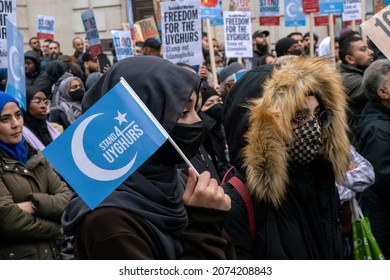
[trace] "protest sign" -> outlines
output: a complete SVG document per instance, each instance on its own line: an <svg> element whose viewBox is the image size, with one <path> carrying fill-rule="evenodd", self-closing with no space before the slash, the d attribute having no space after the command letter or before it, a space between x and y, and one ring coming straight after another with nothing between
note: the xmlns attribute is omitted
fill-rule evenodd
<svg viewBox="0 0 390 280"><path fill-rule="evenodd" d="M138 96L123 78L117 84L86 112L81 116L56 139L43 150L45 156L53 166L65 179L91 209L96 207L164 143L169 136Z"/></svg>
<svg viewBox="0 0 390 280"><path fill-rule="evenodd" d="M112 30L111 33L114 45L116 57L118 61L127 57L132 57L134 56L134 52L132 44L130 32L128 31L116 30Z"/></svg>
<svg viewBox="0 0 390 280"><path fill-rule="evenodd" d="M251 24L251 12L224 12L224 27L225 47L225 51L226 57L232 58L233 57L250 57L253 55L252 40L251 33L252 35Z"/></svg>
<svg viewBox="0 0 390 280"><path fill-rule="evenodd" d="M211 19L221 16L221 6L218 0L201 0L201 18L204 19L208 18Z"/></svg>
<svg viewBox="0 0 390 280"><path fill-rule="evenodd" d="M37 20L37 39L39 40L43 40L47 39L54 40L55 28L54 30L55 22L55 17L53 16L38 15Z"/></svg>
<svg viewBox="0 0 390 280"><path fill-rule="evenodd" d="M230 0L229 3L229 11L237 11L246 12L250 12L251 6L251 0Z"/></svg>
<svg viewBox="0 0 390 280"><path fill-rule="evenodd" d="M16 0L12 0L10 1L0 1L0 69L4 69L8 67L7 50L7 31L6 33L7 27L7 19L15 25L16 25Z"/></svg>
<svg viewBox="0 0 390 280"><path fill-rule="evenodd" d="M319 6L320 14L340 14L343 12L344 0L319 0Z"/></svg>
<svg viewBox="0 0 390 280"><path fill-rule="evenodd" d="M360 20L361 18L362 11L361 8L361 4L362 6L361 0L344 0L344 4L343 8L342 19L345 23L345 21Z"/></svg>
<svg viewBox="0 0 390 280"><path fill-rule="evenodd" d="M135 22L139 25L142 35L142 36L144 39L145 40L149 38L154 38L160 41L160 37L159 34L154 17L150 17L146 18Z"/></svg>
<svg viewBox="0 0 390 280"><path fill-rule="evenodd" d="M91 51L91 58L92 60L96 60L98 55L99 54L103 52L102 46L100 41L99 32L98 33L96 22L93 11L92 9L87 9L89 10L84 11L81 15L82 20L88 42L90 53Z"/></svg>
<svg viewBox="0 0 390 280"><path fill-rule="evenodd" d="M279 0L268 1L266 0L259 0L259 23L260 25L273 26L278 26L280 23L280 4Z"/></svg>
<svg viewBox="0 0 390 280"><path fill-rule="evenodd" d="M161 2L161 20L163 51L163 58L169 60L174 63L179 62L185 63L191 65L197 65L202 64L202 40L200 9L200 3L197 1L183 1L179 2Z"/></svg>
<svg viewBox="0 0 390 280"><path fill-rule="evenodd" d="M390 6L383 9L373 16L368 20L364 22L360 25L364 32L374 43L389 60L390 58L390 51L389 47L390 43Z"/></svg>
<svg viewBox="0 0 390 280"><path fill-rule="evenodd" d="M319 5L318 0L302 0L302 6L303 12L307 14L311 13L315 13L319 12Z"/></svg>

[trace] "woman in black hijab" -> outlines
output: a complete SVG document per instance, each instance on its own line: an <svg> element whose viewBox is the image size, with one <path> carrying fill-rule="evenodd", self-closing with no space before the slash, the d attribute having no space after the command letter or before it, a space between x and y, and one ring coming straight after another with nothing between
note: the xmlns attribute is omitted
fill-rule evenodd
<svg viewBox="0 0 390 280"><path fill-rule="evenodd" d="M23 134L27 142L32 146L37 149L42 150L55 139L59 136L59 133L47 120L48 109L50 105L50 100L48 100L46 95L44 91L34 86L27 87L26 96L27 110L24 117L24 125Z"/></svg>
<svg viewBox="0 0 390 280"><path fill-rule="evenodd" d="M92 212L79 197L75 197L67 207L62 219L65 234L69 237L74 236L74 254L76 259L172 259L187 258L218 259L236 256L221 227L230 208L230 200L223 192L222 188L210 176L208 172L204 172L197 179L194 171L190 169L188 181L185 188L179 181L176 165L182 161L168 141L142 165ZM87 92L82 104L86 110L120 81L121 76L127 81L156 118L167 131L186 155L191 158L198 149L203 139L206 127L195 112L200 84L200 77L165 60L154 57L133 57L119 61Z"/></svg>

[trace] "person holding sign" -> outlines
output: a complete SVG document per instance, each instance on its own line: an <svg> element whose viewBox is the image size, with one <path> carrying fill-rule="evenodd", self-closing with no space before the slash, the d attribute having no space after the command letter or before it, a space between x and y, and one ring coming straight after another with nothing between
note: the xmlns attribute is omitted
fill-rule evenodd
<svg viewBox="0 0 390 280"><path fill-rule="evenodd" d="M235 257L234 250L223 230L222 226L230 208L230 200L207 171L197 177L194 170L190 169L186 186L182 185L178 177L177 164L185 162L168 140L98 206L92 212L79 196L72 199L65 211L62 220L64 231L69 240L74 236L74 247L70 241L64 252L72 253L72 248L76 259L222 259ZM86 110L117 84L121 77L123 77L188 158L192 158L199 148L206 132L205 126L196 112L200 91L201 77L166 60L151 56L139 56L120 60L88 90L83 100L83 106Z"/></svg>
<svg viewBox="0 0 390 280"><path fill-rule="evenodd" d="M22 132L24 122L21 108L16 99L0 91L0 178L0 259L25 259L60 259L59 246L61 239L61 230L60 219L65 206L72 196L72 192L60 178L42 154L25 142Z"/></svg>

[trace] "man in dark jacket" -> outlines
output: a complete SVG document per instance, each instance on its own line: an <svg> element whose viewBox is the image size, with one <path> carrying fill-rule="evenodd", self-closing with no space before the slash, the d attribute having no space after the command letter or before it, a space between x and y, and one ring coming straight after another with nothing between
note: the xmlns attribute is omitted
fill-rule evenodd
<svg viewBox="0 0 390 280"><path fill-rule="evenodd" d="M26 86L27 88L31 86L41 89L45 92L46 95L50 95L51 91L52 84L46 74L45 71L41 71L40 66L39 58L37 54L34 50L31 50L26 52L24 56L25 58L25 66Z"/></svg>
<svg viewBox="0 0 390 280"><path fill-rule="evenodd" d="M377 241L386 259L390 259L390 207L389 203L390 195L390 167L389 163L390 145L390 61L382 59L374 62L368 67L364 74L362 86L369 99L363 110L361 115L356 119L355 126L355 130L358 141L358 151L373 165L376 179L374 185L363 192L361 198L362 209L369 218L373 234Z"/></svg>
<svg viewBox="0 0 390 280"><path fill-rule="evenodd" d="M351 35L343 40L340 40L339 56L342 63L340 65L340 71L344 78L343 82L348 98L348 105L350 110L349 115L349 126L353 126L354 119L358 116L368 100L361 87L361 84L364 71L373 61L373 52L366 44L361 37Z"/></svg>
<svg viewBox="0 0 390 280"><path fill-rule="evenodd" d="M259 61L262 56L268 53L269 53L269 46L267 41L267 37L270 35L269 31L265 30L258 30L253 33L252 38L253 50L253 54L251 67L254 68L258 66L259 65ZM248 64L246 68L250 68Z"/></svg>

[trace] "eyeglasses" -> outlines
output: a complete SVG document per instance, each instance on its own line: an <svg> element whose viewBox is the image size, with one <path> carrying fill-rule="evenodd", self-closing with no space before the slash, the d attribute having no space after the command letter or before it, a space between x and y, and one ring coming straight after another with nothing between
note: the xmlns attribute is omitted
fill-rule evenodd
<svg viewBox="0 0 390 280"><path fill-rule="evenodd" d="M317 114L314 116L310 114L302 114L296 117L293 121L294 124L298 125L299 128L309 122L312 124L316 121L317 121L322 129L329 127L330 124L332 120L332 113L328 111L322 111L321 113Z"/></svg>
<svg viewBox="0 0 390 280"><path fill-rule="evenodd" d="M51 103L51 101L49 100L36 99L32 99L30 102L30 103L34 103L40 105L44 104L45 106L49 106Z"/></svg>

